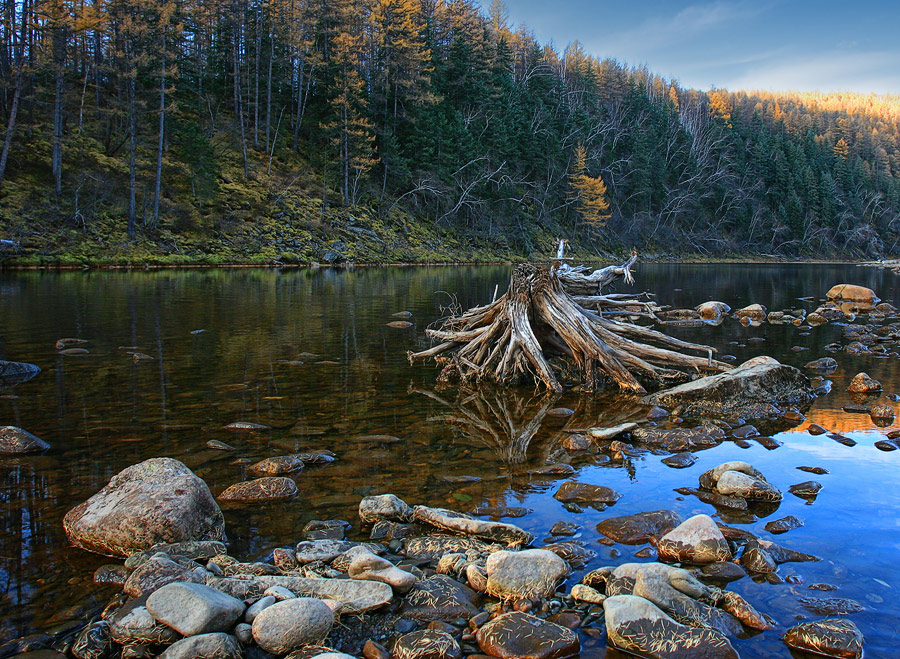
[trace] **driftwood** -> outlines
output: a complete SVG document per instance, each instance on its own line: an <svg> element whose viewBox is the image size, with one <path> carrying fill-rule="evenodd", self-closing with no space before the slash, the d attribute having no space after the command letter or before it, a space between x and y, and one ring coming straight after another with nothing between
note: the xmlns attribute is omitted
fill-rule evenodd
<svg viewBox="0 0 900 659"><path fill-rule="evenodd" d="M642 326L605 317L603 296L592 296L598 303L598 311L587 310L567 293L558 274L559 261L549 269L529 264L519 265L513 272L508 291L492 303L443 319L439 327L426 330L429 337L440 342L432 348L408 355L410 360L432 358L444 367L441 379L469 381L486 380L508 385L528 378L552 391L561 392L563 388L548 359L549 355L557 354L572 360L580 371L584 390L594 390L608 377L622 390L634 394L647 393L641 381L658 384L689 379L680 369L726 371L730 365L713 360L713 348L683 341ZM672 349L692 350L706 353L706 357L686 355ZM617 313L621 299L605 303ZM620 267L630 275L630 265Z"/></svg>

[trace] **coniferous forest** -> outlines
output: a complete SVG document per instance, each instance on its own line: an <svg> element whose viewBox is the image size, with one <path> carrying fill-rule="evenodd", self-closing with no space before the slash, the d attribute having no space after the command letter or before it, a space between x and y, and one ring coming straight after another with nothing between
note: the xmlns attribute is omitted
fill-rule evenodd
<svg viewBox="0 0 900 659"><path fill-rule="evenodd" d="M405 261L523 258L545 253L562 237L579 253L603 255L635 249L650 255L726 256L767 254L811 258L881 256L900 252L900 97L838 93L783 93L686 89L647 70L593 57L575 42L561 52L536 40L526 27L512 27L498 1L486 12L471 0L8 0L0 10L0 117L4 133L0 162L0 238L11 242L0 256L18 263Z"/></svg>

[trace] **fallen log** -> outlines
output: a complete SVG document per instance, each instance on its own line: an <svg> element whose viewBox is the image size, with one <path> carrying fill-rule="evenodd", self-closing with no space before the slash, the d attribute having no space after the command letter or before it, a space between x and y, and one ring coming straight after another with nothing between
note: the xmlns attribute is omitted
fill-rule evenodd
<svg viewBox="0 0 900 659"><path fill-rule="evenodd" d="M550 269L524 263L514 269L507 292L494 302L443 319L438 326L427 330L428 336L439 343L430 349L408 354L409 360L432 358L443 367L441 380L481 381L486 380L508 385L529 380L559 393L563 388L547 356L556 354L572 360L580 370L584 390L595 390L610 378L622 391L642 395L647 392L642 382L658 384L685 381L690 378L682 369L727 371L730 365L713 360L713 348L676 339L649 328L604 317L603 300L597 300L597 311L585 310L564 288L557 261ZM706 357L686 355L674 349L691 350L706 353ZM609 305L617 312L620 301L616 298Z"/></svg>

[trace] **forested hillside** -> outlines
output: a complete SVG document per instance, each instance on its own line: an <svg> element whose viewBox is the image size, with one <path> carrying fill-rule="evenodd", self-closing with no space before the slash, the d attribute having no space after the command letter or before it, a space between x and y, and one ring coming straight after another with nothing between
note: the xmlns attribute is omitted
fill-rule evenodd
<svg viewBox="0 0 900 659"><path fill-rule="evenodd" d="M556 237L565 237L584 255L637 249L655 254L846 256L896 254L900 245L900 96L692 91L648 71L593 57L574 43L562 53L536 41L526 28L512 30L498 1L486 14L471 0L10 0L1 7L0 116L5 129L0 160L0 238L16 242L18 263L106 261L257 262L492 259L546 254Z"/></svg>

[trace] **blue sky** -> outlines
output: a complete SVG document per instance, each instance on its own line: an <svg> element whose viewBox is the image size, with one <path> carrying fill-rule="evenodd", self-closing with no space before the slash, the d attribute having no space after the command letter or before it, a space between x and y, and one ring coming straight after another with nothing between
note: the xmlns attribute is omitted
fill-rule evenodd
<svg viewBox="0 0 900 659"><path fill-rule="evenodd" d="M900 0L837 2L830 0L775 0L691 2L656 0L505 0L511 24L528 26L542 43L552 42L559 50L578 39L589 53L647 67L655 73L678 79L682 86L707 89L713 86L737 89L849 91L900 94ZM480 0L488 8L491 0Z"/></svg>

